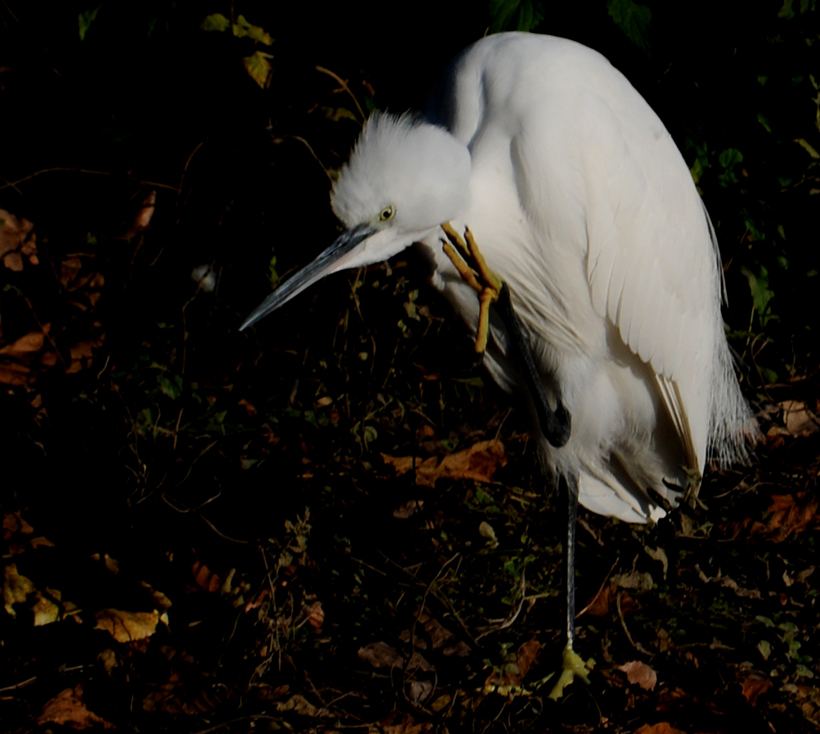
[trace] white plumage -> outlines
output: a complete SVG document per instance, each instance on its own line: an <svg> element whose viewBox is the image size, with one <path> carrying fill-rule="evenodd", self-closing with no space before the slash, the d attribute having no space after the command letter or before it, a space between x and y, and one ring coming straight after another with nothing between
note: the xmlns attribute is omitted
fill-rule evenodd
<svg viewBox="0 0 820 734"><path fill-rule="evenodd" d="M332 193L333 209L349 229L322 256L272 295L246 321L252 323L328 273L384 260L419 241L433 268L433 281L474 331L478 316L478 299L442 251L440 225L450 221L457 231L469 227L492 269L510 286L514 307L529 336L529 345L551 401L560 399L571 417L570 441L558 449L537 433L545 466L556 475L576 478L581 504L593 511L636 523L658 518L691 487L696 490L709 451L723 463L744 456L745 437L755 429L734 374L720 314L721 286L720 261L708 219L686 165L661 121L623 76L599 54L570 40L510 32L484 38L457 58L424 117L376 115L367 124ZM509 332L495 318L485 361L492 376L511 391L519 380L508 358Z"/></svg>

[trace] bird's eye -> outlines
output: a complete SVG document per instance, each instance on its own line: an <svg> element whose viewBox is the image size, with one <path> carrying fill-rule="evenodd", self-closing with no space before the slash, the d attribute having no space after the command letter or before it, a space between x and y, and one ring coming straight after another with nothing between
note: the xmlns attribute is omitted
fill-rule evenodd
<svg viewBox="0 0 820 734"><path fill-rule="evenodd" d="M388 206L381 211L379 215L379 221L385 222L391 219L394 215L394 209L392 206Z"/></svg>

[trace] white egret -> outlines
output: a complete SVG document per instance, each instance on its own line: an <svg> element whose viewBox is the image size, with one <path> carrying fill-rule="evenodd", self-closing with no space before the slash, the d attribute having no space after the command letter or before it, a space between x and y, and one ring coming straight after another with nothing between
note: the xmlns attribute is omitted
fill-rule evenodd
<svg viewBox="0 0 820 734"><path fill-rule="evenodd" d="M348 229L321 255L273 293L245 321L247 327L329 273L382 261L419 242L432 267L432 279L474 333L480 317L475 285L442 249L444 224L461 233L469 228L489 267L509 287L491 316L484 364L504 389L522 392L529 401L544 470L568 491L567 590L567 644L563 686L575 674L585 676L583 663L574 653L574 533L577 502L595 512L635 523L658 520L688 492L697 491L708 454L724 464L742 458L755 425L735 377L721 317L722 274L715 236L686 164L662 122L629 82L597 52L566 39L510 32L483 38L457 57L423 116L376 114L367 123L332 193L332 208ZM483 270L473 258L470 269Z"/></svg>

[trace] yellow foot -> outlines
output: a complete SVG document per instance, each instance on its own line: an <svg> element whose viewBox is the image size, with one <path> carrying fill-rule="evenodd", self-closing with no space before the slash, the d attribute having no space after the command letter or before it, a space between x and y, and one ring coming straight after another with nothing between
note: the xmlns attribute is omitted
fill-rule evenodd
<svg viewBox="0 0 820 734"><path fill-rule="evenodd" d="M478 293L480 302L479 321L476 336L475 349L480 355L486 350L489 324L489 308L491 303L497 301L503 284L500 278L492 272L485 261L469 228L465 228L465 234L463 239L448 222L440 226L449 240L443 243L443 249L467 284Z"/></svg>
<svg viewBox="0 0 820 734"><path fill-rule="evenodd" d="M573 682L576 677L581 678L585 683L589 684L588 674L594 666L594 660L590 659L585 662L573 649L569 642L563 651L562 660L562 672L549 697L553 700L559 699L563 694L565 687Z"/></svg>

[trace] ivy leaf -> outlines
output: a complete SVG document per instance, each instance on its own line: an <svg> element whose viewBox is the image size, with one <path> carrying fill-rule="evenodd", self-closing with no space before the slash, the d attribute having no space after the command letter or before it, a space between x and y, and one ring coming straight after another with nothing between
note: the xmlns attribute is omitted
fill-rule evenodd
<svg viewBox="0 0 820 734"><path fill-rule="evenodd" d="M633 0L607 0L607 11L613 20L632 42L648 54L650 53L649 36L649 28L651 21L651 12L650 8Z"/></svg>
<svg viewBox="0 0 820 734"><path fill-rule="evenodd" d="M778 318L771 312L770 303L775 293L769 288L768 271L763 265L759 265L757 274L745 266L740 270L747 278L753 299L754 307L758 314L761 325L765 327L768 321Z"/></svg>
<svg viewBox="0 0 820 734"><path fill-rule="evenodd" d="M233 27L233 32L236 37L248 37L257 42L269 46L273 44L273 39L262 27L253 25L246 20L244 16L240 15Z"/></svg>
<svg viewBox="0 0 820 734"><path fill-rule="evenodd" d="M250 56L243 58L243 63L247 72L251 77L262 89L266 88L272 69L269 59L274 57L270 54L261 51L257 51Z"/></svg>
<svg viewBox="0 0 820 734"><path fill-rule="evenodd" d="M79 27L79 32L80 40L83 41L90 26L95 19L99 10L102 6L98 6L94 9L84 11L78 15Z"/></svg>
<svg viewBox="0 0 820 734"><path fill-rule="evenodd" d="M543 19L544 15L541 1L536 0L489 0L489 13L493 19L489 29L492 34L507 30L515 30L527 32L532 31Z"/></svg>
<svg viewBox="0 0 820 734"><path fill-rule="evenodd" d="M229 29L231 25L229 19L221 13L216 13L207 16L199 27L205 31L214 31L223 32Z"/></svg>

